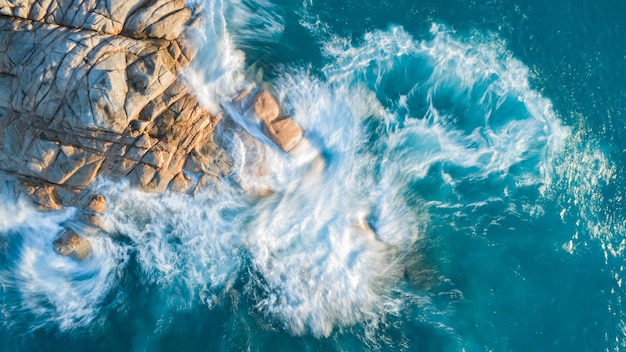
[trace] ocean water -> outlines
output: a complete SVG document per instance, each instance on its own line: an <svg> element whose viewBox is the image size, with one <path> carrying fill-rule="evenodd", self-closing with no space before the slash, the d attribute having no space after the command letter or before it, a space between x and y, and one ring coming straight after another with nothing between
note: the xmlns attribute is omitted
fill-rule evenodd
<svg viewBox="0 0 626 352"><path fill-rule="evenodd" d="M0 351L618 351L626 349L626 290L623 286L626 224L624 214L626 127L623 119L626 75L625 1L370 1L198 0L207 21L194 35L201 52L185 76L209 110L228 113L215 138L227 148L233 171L195 196L145 194L124 184L100 179L93 189L109 198L103 221L109 231L100 233L76 220L76 209L41 213L23 199L13 199L9 183L0 187ZM255 80L263 80L279 99L285 111L303 128L310 143L292 157L280 152L263 137L257 125L240 116L230 102L237 92ZM82 263L55 254L51 244L64 226L88 234L94 254Z"/></svg>

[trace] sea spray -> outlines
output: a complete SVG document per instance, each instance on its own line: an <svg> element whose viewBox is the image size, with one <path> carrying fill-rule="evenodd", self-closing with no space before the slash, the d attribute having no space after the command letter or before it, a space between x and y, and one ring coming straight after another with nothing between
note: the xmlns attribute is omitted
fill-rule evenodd
<svg viewBox="0 0 626 352"><path fill-rule="evenodd" d="M190 29L189 35L198 51L196 57L185 71L184 76L195 90L196 95L203 106L208 109L210 113L215 115L221 112L220 103L231 99L242 87L244 83L244 67L245 57L242 51L236 48L232 38L227 29L227 21L224 13L228 11L229 3L220 0L203 3L203 20L198 28Z"/></svg>
<svg viewBox="0 0 626 352"><path fill-rule="evenodd" d="M73 221L76 214L75 209L71 208L55 212L41 212L32 208L22 200L13 201L7 193L0 194L4 214L1 215L0 240L4 247L0 254L3 269L0 273L0 283L2 287L2 310L6 316L3 322L5 329L21 323L24 316L30 316L28 331L35 331L40 328L58 327L62 331L86 328L102 317L102 309L107 310L113 307L103 307L103 301L119 280L123 269L128 260L128 248L93 229L89 229ZM67 226L73 226L83 234L91 244L92 251L86 259L80 262L73 258L61 256L54 251L52 244Z"/></svg>
<svg viewBox="0 0 626 352"><path fill-rule="evenodd" d="M265 185L273 194L255 204L243 240L259 278L252 281L261 288L257 306L269 319L277 319L282 327L296 335L311 333L316 336L328 336L335 328L353 325L399 309L398 304L391 296L408 255L418 248L429 223L429 208L469 211L490 203L515 202L517 189L537 188L549 182L553 171L552 158L560 152L563 140L568 134L552 111L550 102L529 88L527 68L508 54L498 42L476 40L468 44L456 39L447 30L434 26L431 40L416 41L399 27L368 33L361 44L355 45L342 38L332 37L325 47L326 57L332 60L322 70L322 78L308 71L285 67L271 83L286 113L303 127L307 138L323 160L323 172L312 178L306 176L309 171L298 159L280 154L262 135L258 126L249 123L233 109L226 109L242 129L239 134L256 136L260 143L233 135L230 150L237 166L234 171L240 185L258 185L258 173L240 168L251 165L249 155L261 155L271 181ZM434 183L442 185L439 190L428 189ZM532 205L520 209L535 209Z"/></svg>
<svg viewBox="0 0 626 352"><path fill-rule="evenodd" d="M126 184L104 182L99 189L109 199L110 209L102 218L109 227L112 234L129 238L136 253L136 259L140 266L142 274L140 278L146 284L156 284L161 287L171 287L178 292L177 299L171 300L171 309L182 310L192 308L198 300L210 307L219 302L225 292L231 288L242 263L241 232L247 216L245 199L240 190L232 188L225 181L219 188L219 192L213 191L209 188L194 197L186 195L171 193L161 195L144 193L131 188ZM173 293L166 290L164 294L169 295Z"/></svg>
<svg viewBox="0 0 626 352"><path fill-rule="evenodd" d="M330 80L346 80L365 81L388 111L387 130L377 131L389 136L381 138L379 143L387 148L390 158L397 158L403 164L383 169L405 171L419 178L424 178L433 165L441 165L447 168L460 167L470 172L462 177L485 178L497 173L504 177L513 170L516 185L537 184L548 181L552 158L562 150L563 141L569 133L552 111L551 103L529 87L527 68L507 53L502 44L492 40L465 43L455 38L444 28L432 26L433 39L418 42L400 28L394 27L386 31L376 31L366 34L363 46L353 46L335 38L326 45L326 51L338 64L330 64L324 69Z"/></svg>
<svg viewBox="0 0 626 352"><path fill-rule="evenodd" d="M257 202L252 208L253 216L246 230L246 247L249 251L255 274L261 276L251 282L262 286L254 292L259 292L257 308L271 320L277 319L282 327L294 334L311 333L316 336L328 336L334 328L352 325L360 321L371 320L383 310L390 289L383 284L399 274L389 247L378 240L367 221L373 207L367 195L371 182L367 170L370 166L367 159L359 153L362 141L360 124L373 110L354 96L355 91L341 87L337 90L300 72L286 80L306 84L307 89L299 89L302 95L290 96L284 85L276 84L278 96L290 100L286 108L307 130L308 145L300 146L293 156L288 156L269 143L250 142L247 138L237 138L230 148L235 152L234 160L241 160L254 148L259 148L268 172L272 177L271 194ZM237 169L239 183L252 184L260 175ZM258 134L258 130L251 131L252 126L245 125L244 133Z"/></svg>

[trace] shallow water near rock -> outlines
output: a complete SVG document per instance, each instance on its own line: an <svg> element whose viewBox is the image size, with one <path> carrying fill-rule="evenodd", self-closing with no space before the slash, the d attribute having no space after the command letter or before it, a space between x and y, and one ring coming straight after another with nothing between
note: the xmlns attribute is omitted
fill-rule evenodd
<svg viewBox="0 0 626 352"><path fill-rule="evenodd" d="M621 350L626 345L622 286L625 222L623 212L624 129L620 101L626 49L620 44L624 34L615 13L624 13L622 3L587 4L526 2L523 6L506 2L481 5L462 2L356 2L212 1L204 4L207 21L196 39L203 47L185 75L209 110L227 112L217 136L232 160L231 175L211 183L196 195L142 193L126 184L100 180L93 189L108 199L102 219L108 234L76 221L76 209L41 213L21 199L12 199L10 186L0 191L0 350L266 351L337 350L441 351L518 350ZM280 150L231 105L236 93L261 75L285 111L304 130L308 143L290 155ZM82 262L56 254L52 245L65 226L87 233L93 253Z"/></svg>

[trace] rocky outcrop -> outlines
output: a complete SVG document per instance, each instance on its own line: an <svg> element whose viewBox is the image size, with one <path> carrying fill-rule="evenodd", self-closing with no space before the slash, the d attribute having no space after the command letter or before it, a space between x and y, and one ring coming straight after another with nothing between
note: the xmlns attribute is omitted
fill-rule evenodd
<svg viewBox="0 0 626 352"><path fill-rule="evenodd" d="M213 130L221 117L208 114L178 75L196 54L185 36L185 27L195 23L195 15L182 0L160 1L106 0L67 1L63 0L0 0L0 170L19 178L19 192L28 194L44 207L53 209L75 203L86 196L85 191L98 175L113 179L126 178L133 184L148 191L163 191L169 188L186 193L195 189L194 180L202 179L202 174L218 175L226 169L225 155L213 141Z"/></svg>
<svg viewBox="0 0 626 352"><path fill-rule="evenodd" d="M0 0L0 14L7 16L32 20L38 22L52 24L70 28L79 28L96 32L135 38L157 38L169 40L178 39L191 16L191 11L184 4L183 0L156 1L134 0L84 0L80 1L66 0Z"/></svg>
<svg viewBox="0 0 626 352"><path fill-rule="evenodd" d="M88 239L80 236L75 232L69 229L64 231L60 237L53 242L53 247L56 253L61 255L70 257L80 261L84 260L90 255L92 248Z"/></svg>

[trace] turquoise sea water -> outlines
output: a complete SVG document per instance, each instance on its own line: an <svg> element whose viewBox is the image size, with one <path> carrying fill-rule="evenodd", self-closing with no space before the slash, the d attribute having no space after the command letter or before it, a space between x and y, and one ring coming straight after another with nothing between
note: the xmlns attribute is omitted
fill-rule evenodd
<svg viewBox="0 0 626 352"><path fill-rule="evenodd" d="M195 34L203 49L186 76L209 109L229 112L217 136L233 160L232 173L196 197L146 194L102 179L95 187L110 200L104 219L110 233L98 233L73 220L74 209L43 214L10 197L10 185L0 190L0 351L376 351L619 351L626 348L624 257L626 223L624 216L625 125L623 118L626 75L626 3L619 1L315 1L206 1L204 28ZM290 158L269 145L245 137L261 135L228 105L237 91L261 74L289 113L305 130L315 152ZM90 233L94 254L82 264L54 254L51 243L64 225ZM269 197L256 198L247 191L272 189Z"/></svg>

